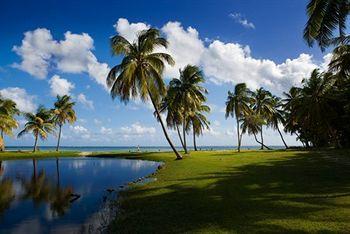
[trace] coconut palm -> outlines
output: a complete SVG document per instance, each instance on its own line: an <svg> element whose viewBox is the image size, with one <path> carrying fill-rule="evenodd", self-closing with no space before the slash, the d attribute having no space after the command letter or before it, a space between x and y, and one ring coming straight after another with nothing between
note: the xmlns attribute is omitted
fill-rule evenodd
<svg viewBox="0 0 350 234"><path fill-rule="evenodd" d="M53 121L56 126L58 126L58 138L57 142L56 151L58 151L59 150L61 135L62 128L63 124L67 123L73 124L76 120L76 114L74 109L73 108L75 104L76 103L71 101L71 97L67 95L63 95L65 96L57 96L57 100L54 104L54 109L52 110L53 114Z"/></svg>
<svg viewBox="0 0 350 234"><path fill-rule="evenodd" d="M165 136L169 144L176 155L177 159L181 159L182 157L175 148L168 134L159 112L158 107L160 99L166 94L166 88L162 76L164 70L165 62L173 66L174 61L169 54L158 52L154 52L154 50L160 47L167 47L168 42L164 38L160 37L160 32L156 29L152 28L140 32L135 42L131 42L119 35L113 36L111 39L111 46L113 55L122 55L124 56L120 64L117 65L111 69L107 77L107 85L111 88L110 92L113 99L117 97L122 101L126 103L132 98L140 97L144 102L150 99L155 110L158 119L160 123Z"/></svg>
<svg viewBox="0 0 350 234"><path fill-rule="evenodd" d="M167 92L167 94L163 99L160 104L159 110L161 114L162 113L166 112L166 123L168 128L176 130L178 134L180 142L182 147L185 148L184 145L180 131L179 126L183 125L182 124L182 115L181 111L178 107L178 103L174 99L174 97L170 96L170 92Z"/></svg>
<svg viewBox="0 0 350 234"><path fill-rule="evenodd" d="M177 112L181 114L182 125L183 129L183 144L186 155L188 153L186 139L186 127L190 113L195 111L200 110L202 103L206 101L206 97L207 91L203 86L201 86L204 81L204 78L201 70L196 66L188 65L182 70L180 70L180 77L172 79L169 84L168 92L168 96L171 101L174 108Z"/></svg>
<svg viewBox="0 0 350 234"><path fill-rule="evenodd" d="M27 121L25 125L23 131L19 132L18 137L20 137L27 133L32 133L35 139L34 147L33 148L33 152L35 152L37 148L38 139L39 137L43 140L47 139L48 134L54 132L54 128L55 128L54 124L52 120L52 112L42 106L40 106L37 110L35 114L31 113L27 113L24 115Z"/></svg>
<svg viewBox="0 0 350 234"><path fill-rule="evenodd" d="M263 142L259 141L256 135L260 132L261 132L261 128L265 123L264 119L259 115L252 111L248 114L245 114L241 119L241 125L242 133L248 133L248 135L254 135L254 138L258 144L260 144L264 147L268 149L270 149L269 147L263 144Z"/></svg>
<svg viewBox="0 0 350 234"><path fill-rule="evenodd" d="M324 51L326 47L332 44L343 44L350 39L345 34L347 18L349 14L350 10L350 0L310 0L307 6L307 10L308 20L305 27L304 32L304 38L311 47L316 41L322 50ZM335 30L339 30L338 31L337 35L333 35Z"/></svg>
<svg viewBox="0 0 350 234"><path fill-rule="evenodd" d="M284 125L286 121L285 120L285 111L281 108L282 106L281 99L275 96L274 96L272 100L273 102L273 112L268 121L268 126L272 127L273 129L277 130L286 149L288 148L288 146L285 141L281 132L279 128L279 124L283 124Z"/></svg>
<svg viewBox="0 0 350 234"><path fill-rule="evenodd" d="M240 133L240 122L243 116L248 114L250 111L250 104L252 100L250 97L250 92L245 83L240 83L235 86L234 92L228 92L228 95L226 103L226 112L225 117L228 118L229 116L237 118L236 119L237 127L237 148L238 152L240 152L242 133Z"/></svg>
<svg viewBox="0 0 350 234"><path fill-rule="evenodd" d="M197 151L196 140L196 136L198 136L202 135L204 129L210 130L209 129L210 122L209 122L204 114L204 112L209 113L210 111L210 107L205 105L201 105L196 111L193 111L189 114L187 123L186 128L187 132L192 127L193 136L193 140L194 150Z"/></svg>
<svg viewBox="0 0 350 234"><path fill-rule="evenodd" d="M4 138L4 134L11 136L13 135L13 129L17 128L18 127L18 123L15 118L15 115L19 114L19 111L16 106L16 103L11 100L7 99L3 99L0 95L0 151L2 151L5 149Z"/></svg>
<svg viewBox="0 0 350 234"><path fill-rule="evenodd" d="M264 145L263 130L263 126L272 115L273 113L273 99L271 93L263 88L260 88L256 90L256 91L252 93L253 101L252 107L256 115L260 116L264 121L261 126L260 130L261 144L261 149L263 149Z"/></svg>

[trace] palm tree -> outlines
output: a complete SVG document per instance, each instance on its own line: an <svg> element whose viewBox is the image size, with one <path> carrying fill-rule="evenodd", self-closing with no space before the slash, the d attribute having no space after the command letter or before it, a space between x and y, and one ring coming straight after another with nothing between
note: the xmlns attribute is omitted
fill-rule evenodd
<svg viewBox="0 0 350 234"><path fill-rule="evenodd" d="M162 113L166 112L166 123L168 128L176 130L178 134L181 145L184 149L184 142L183 142L179 127L180 126L182 125L182 115L181 111L178 107L178 103L174 100L174 98L170 96L170 92L167 92L167 94L163 99L160 104L159 110L161 114Z"/></svg>
<svg viewBox="0 0 350 234"><path fill-rule="evenodd" d="M186 141L186 127L190 113L200 109L202 103L206 101L207 90L200 85L204 82L204 78L201 70L196 66L191 65L187 65L183 70L180 70L180 77L172 79L169 84L168 92L168 96L171 101L173 106L177 112L181 114L182 125L183 129L183 146L186 154L188 153Z"/></svg>
<svg viewBox="0 0 350 234"><path fill-rule="evenodd" d="M197 151L196 140L196 136L198 136L202 135L204 129L209 129L210 122L207 119L203 112L209 113L210 111L210 107L205 105L201 105L196 111L192 111L189 115L186 127L186 130L188 130L188 132L192 125L193 139L194 150Z"/></svg>
<svg viewBox="0 0 350 234"><path fill-rule="evenodd" d="M252 107L256 115L260 116L264 121L264 123L272 116L273 112L273 101L271 93L263 88L259 88L259 89L252 93L253 101ZM261 149L263 149L264 145L263 132L263 121L260 129L261 143Z"/></svg>
<svg viewBox="0 0 350 234"><path fill-rule="evenodd" d="M54 104L53 115L53 121L58 128L59 128L58 139L56 149L57 152L59 150L61 134L63 124L67 122L71 124L73 124L76 120L76 114L73 108L75 104L75 103L71 101L71 97L67 95L63 95L65 96L57 96L57 100Z"/></svg>
<svg viewBox="0 0 350 234"><path fill-rule="evenodd" d="M162 76L164 70L165 62L173 66L174 61L169 54L159 52L157 53L153 51L161 46L166 48L168 43L165 38L160 37L160 32L156 29L152 28L140 32L136 41L131 43L122 36L116 35L111 38L112 55L122 55L124 56L120 64L117 65L111 69L107 77L107 85L111 88L110 92L113 99L117 97L122 101L126 103L132 98L140 97L142 101L146 101L150 99L155 110L158 119L160 123L165 136L169 144L176 155L177 159L181 159L182 157L177 151L170 139L160 115L158 108L159 100L166 94L166 88Z"/></svg>
<svg viewBox="0 0 350 234"><path fill-rule="evenodd" d="M233 93L229 91L226 103L226 112L225 117L228 118L229 116L234 117L236 118L237 128L237 138L238 142L237 147L238 152L240 152L242 133L240 133L240 122L243 116L249 113L250 111L250 102L251 104L250 92L245 83L240 83L236 85Z"/></svg>
<svg viewBox="0 0 350 234"><path fill-rule="evenodd" d="M349 41L349 37L345 35L346 26L347 18L349 14L350 10L350 0L310 0L307 6L307 10L308 20L305 27L304 32L304 38L311 47L316 40L322 51L331 44L343 44ZM338 29L338 35L334 37L334 30Z"/></svg>
<svg viewBox="0 0 350 234"><path fill-rule="evenodd" d="M3 99L0 95L0 151L2 151L5 149L4 138L4 134L11 136L13 135L13 129L17 128L18 127L18 123L15 118L15 115L19 114L19 111L16 106L16 103L11 100L7 99Z"/></svg>
<svg viewBox="0 0 350 234"><path fill-rule="evenodd" d="M242 122L241 126L242 132L243 133L248 133L248 135L254 135L254 137L257 143L268 149L272 149L265 145L257 139L256 135L260 132L261 132L261 128L265 123L264 119L259 115L251 111L250 113L243 116L241 120Z"/></svg>
<svg viewBox="0 0 350 234"><path fill-rule="evenodd" d="M24 128L18 135L18 137L20 137L27 133L31 132L34 135L35 141L33 149L33 152L35 152L37 148L38 139L39 137L43 140L47 139L48 134L53 132L54 130L54 125L52 119L52 112L42 106L40 106L35 114L31 113L27 113L26 112L25 117L27 121Z"/></svg>
<svg viewBox="0 0 350 234"><path fill-rule="evenodd" d="M286 121L285 120L285 113L283 109L281 109L282 105L280 98L274 96L272 100L273 102L273 112L268 121L268 126L272 127L273 129L277 130L286 149L288 149L288 147L279 128L279 125L280 123L284 125Z"/></svg>

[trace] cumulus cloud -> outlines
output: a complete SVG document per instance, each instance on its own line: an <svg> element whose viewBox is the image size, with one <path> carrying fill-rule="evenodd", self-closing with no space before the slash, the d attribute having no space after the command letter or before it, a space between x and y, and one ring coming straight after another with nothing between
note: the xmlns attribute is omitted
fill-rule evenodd
<svg viewBox="0 0 350 234"><path fill-rule="evenodd" d="M50 30L43 28L39 28L33 31L27 31L24 35L21 46L14 46L12 50L21 57L22 61L19 63L15 63L13 66L30 74L35 77L42 79L46 78L50 69L56 69L61 72L66 73L71 73L75 74L86 73L91 77L99 84L106 88L105 80L109 70L107 63L100 63L92 52L94 48L93 44L93 40L87 33L75 34L68 31L64 34L64 39L60 41L54 40Z"/></svg>
<svg viewBox="0 0 350 234"><path fill-rule="evenodd" d="M255 29L255 25L251 22L250 22L239 13L231 13L230 12L229 17L235 20L235 22L239 23L241 25L246 28Z"/></svg>
<svg viewBox="0 0 350 234"><path fill-rule="evenodd" d="M124 37L129 41L132 42L136 40L137 34L138 33L143 30L149 29L150 27L150 25L141 22L137 23L129 23L129 21L127 19L123 18L119 18L114 27L118 34Z"/></svg>
<svg viewBox="0 0 350 234"><path fill-rule="evenodd" d="M71 90L75 87L74 84L65 79L64 79L57 75L53 75L49 82L49 83L51 90L51 94L54 96L59 95L61 96L66 95L70 95Z"/></svg>
<svg viewBox="0 0 350 234"><path fill-rule="evenodd" d="M87 99L87 97L82 93L80 93L77 97L78 102L80 103L84 106L89 109L94 109L94 105L92 100Z"/></svg>
<svg viewBox="0 0 350 234"><path fill-rule="evenodd" d="M27 93L25 89L20 88L16 87L7 87L9 88L2 89L0 90L0 94L5 98L7 98L13 100L17 105L17 107L20 111L25 112L34 112L37 107L37 106L34 101L35 101L36 97Z"/></svg>
<svg viewBox="0 0 350 234"><path fill-rule="evenodd" d="M216 84L229 83L235 84L241 82L245 82L250 88L254 89L262 86L271 90L279 93L287 89L292 85L298 85L303 78L308 77L312 70L316 68L324 68L330 56L326 55L323 62L316 62L310 54L301 54L296 58L287 58L284 62L279 64L269 59L254 58L249 46L236 43L225 43L219 40L210 41L206 47L200 38L198 31L191 27L185 28L178 22L169 22L160 29L169 42L169 46L166 52L170 53L174 58L177 64L173 67L167 66L164 74L166 78L178 77L178 69L183 67L188 64L200 66L209 80ZM119 19L115 26L118 33L124 36L135 39L135 33L138 27L144 29L149 28L149 25L142 23L130 23L125 19Z"/></svg>
<svg viewBox="0 0 350 234"><path fill-rule="evenodd" d="M84 127L80 125L73 125L75 126L70 125L69 127L72 132L76 134L84 134L89 133L88 129L87 129Z"/></svg>

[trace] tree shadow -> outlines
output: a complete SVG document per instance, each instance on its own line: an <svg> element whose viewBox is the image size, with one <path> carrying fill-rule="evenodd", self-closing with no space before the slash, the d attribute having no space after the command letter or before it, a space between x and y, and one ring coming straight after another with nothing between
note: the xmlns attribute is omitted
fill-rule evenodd
<svg viewBox="0 0 350 234"><path fill-rule="evenodd" d="M156 232L169 233L202 232L216 232L257 233L299 233L316 232L339 233L350 229L350 168L350 163L344 163L344 159L349 162L349 156L341 154L337 155L329 151L298 152L292 156L280 158L276 157L257 163L251 163L238 166L228 166L224 169L211 172L203 172L192 178L185 178L166 183L162 186L148 186L135 189L126 192L127 198L121 201L121 212L112 228L123 233L152 233ZM335 156L331 159L329 155ZM127 209L127 213L122 212Z"/></svg>

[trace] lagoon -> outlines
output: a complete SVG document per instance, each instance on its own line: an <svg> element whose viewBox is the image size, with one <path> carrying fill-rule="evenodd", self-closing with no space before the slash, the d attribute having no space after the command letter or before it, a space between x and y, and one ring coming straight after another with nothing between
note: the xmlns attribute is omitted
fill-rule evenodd
<svg viewBox="0 0 350 234"><path fill-rule="evenodd" d="M65 233L80 232L85 233L102 231L107 227L110 220L114 218L116 211L115 201L122 186L127 183L150 174L156 170L160 163L151 161L121 159L117 158L93 158L68 158L31 160L33 159L2 161L0 175L0 233Z"/></svg>

